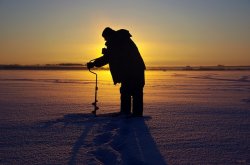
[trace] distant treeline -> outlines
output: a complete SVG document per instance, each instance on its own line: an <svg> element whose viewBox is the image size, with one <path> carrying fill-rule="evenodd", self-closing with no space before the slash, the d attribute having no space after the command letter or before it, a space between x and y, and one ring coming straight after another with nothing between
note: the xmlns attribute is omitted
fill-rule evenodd
<svg viewBox="0 0 250 165"><path fill-rule="evenodd" d="M87 69L86 65L80 64L63 63L61 64L56 64L36 65L20 65L16 64L12 65L0 65L0 70L87 70ZM172 67L174 66L168 67L147 67L147 70L160 70L165 71L176 70L195 71L200 71L227 70L250 70L250 66L230 66L219 65L215 66L184 66ZM97 68L101 70L106 70L110 68L104 67L100 67L102 68Z"/></svg>
<svg viewBox="0 0 250 165"><path fill-rule="evenodd" d="M67 64L54 64L38 65L20 65L16 64L12 65L0 65L0 69L3 70L82 70L87 69L86 66L85 66L81 64L71 64L65 63Z"/></svg>
<svg viewBox="0 0 250 165"><path fill-rule="evenodd" d="M250 66L230 66L218 65L216 66L187 66L171 67L148 67L149 70L165 70L163 71L172 70L176 70L193 71L221 71L226 70L224 71L237 70L250 70Z"/></svg>

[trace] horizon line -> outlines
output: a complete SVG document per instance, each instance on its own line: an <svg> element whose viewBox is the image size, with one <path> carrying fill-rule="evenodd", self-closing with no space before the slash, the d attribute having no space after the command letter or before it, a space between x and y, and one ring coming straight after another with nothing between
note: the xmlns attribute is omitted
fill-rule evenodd
<svg viewBox="0 0 250 165"><path fill-rule="evenodd" d="M59 64L47 64L43 65L39 64L33 65L29 65L11 64L0 64L0 70L88 70L87 66L83 64L75 63L61 63ZM145 69L148 70L160 70L164 71L171 70L182 71L180 70L187 71L207 71L226 70L224 71L233 70L250 70L250 65L246 65L230 66L222 65L218 64L220 65L213 65L215 66L209 65L205 66L189 66L191 65L183 66L149 66ZM95 68L97 70L109 70L109 69L108 65L107 67L103 67Z"/></svg>
<svg viewBox="0 0 250 165"><path fill-rule="evenodd" d="M40 64L20 64L16 63L10 64L1 64L0 62L0 66L11 66L28 67L40 67L47 66L47 67L51 66L51 67L55 66L59 66L64 67L69 66L82 67L86 67L86 64L78 63L56 63ZM210 65L192 65L186 64L188 65L147 65L147 67L154 68L160 68L171 67L169 68L176 67L250 67L250 63L249 65L226 65L222 64ZM108 68L108 66L103 66L105 67L100 67L103 68Z"/></svg>

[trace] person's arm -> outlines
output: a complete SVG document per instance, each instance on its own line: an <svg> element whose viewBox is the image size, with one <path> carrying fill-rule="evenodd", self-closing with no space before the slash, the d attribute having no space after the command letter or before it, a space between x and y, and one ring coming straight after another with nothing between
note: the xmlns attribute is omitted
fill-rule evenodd
<svg viewBox="0 0 250 165"><path fill-rule="evenodd" d="M95 59L93 63L95 67L101 67L107 64L108 64L108 60L106 56L104 55L100 57L96 59Z"/></svg>
<svg viewBox="0 0 250 165"><path fill-rule="evenodd" d="M106 56L104 55L96 59L92 60L91 61L87 63L87 68L90 69L94 67L101 67L107 64L108 64L108 60Z"/></svg>

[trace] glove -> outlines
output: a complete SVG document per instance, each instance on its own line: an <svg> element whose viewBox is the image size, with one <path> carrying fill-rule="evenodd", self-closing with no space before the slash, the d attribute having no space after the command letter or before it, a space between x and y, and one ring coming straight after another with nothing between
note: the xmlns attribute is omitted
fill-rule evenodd
<svg viewBox="0 0 250 165"><path fill-rule="evenodd" d="M87 64L87 68L90 69L94 67L94 63L92 62L88 62Z"/></svg>

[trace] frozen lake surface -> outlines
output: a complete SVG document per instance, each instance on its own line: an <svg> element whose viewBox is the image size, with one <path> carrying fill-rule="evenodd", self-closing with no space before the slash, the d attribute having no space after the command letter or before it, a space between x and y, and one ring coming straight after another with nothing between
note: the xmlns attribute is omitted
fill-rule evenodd
<svg viewBox="0 0 250 165"><path fill-rule="evenodd" d="M6 165L33 164L106 164L110 165L115 164L220 164L250 164L250 71L146 71L146 84L144 92L144 118L123 118L108 117L102 114L119 112L119 85L113 86L109 71L98 71L98 95L99 117L93 117L90 113L93 109L91 104L94 99L94 89L95 77L87 71L0 71L0 164Z"/></svg>

